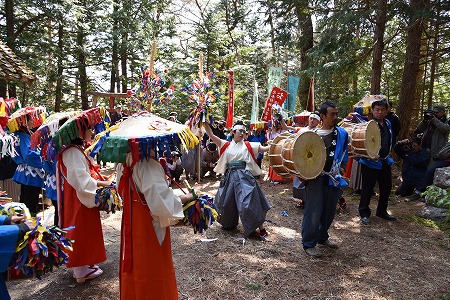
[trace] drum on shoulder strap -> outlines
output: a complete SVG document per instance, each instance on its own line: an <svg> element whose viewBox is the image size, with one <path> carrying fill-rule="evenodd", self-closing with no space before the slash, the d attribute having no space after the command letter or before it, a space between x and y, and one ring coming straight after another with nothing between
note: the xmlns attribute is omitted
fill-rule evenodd
<svg viewBox="0 0 450 300"><path fill-rule="evenodd" d="M381 147L381 137L380 130L378 125L375 121L371 120L372 121L361 123L352 123L344 122L342 126L347 132L349 137L348 152L350 156L371 158L375 158L378 154Z"/></svg>
<svg viewBox="0 0 450 300"><path fill-rule="evenodd" d="M284 143L282 151L283 165L288 172L292 175L297 176L302 179L307 180L313 179L320 175L325 165L326 159L326 147L321 137L316 132L310 131L305 131L305 132L294 134L287 138Z"/></svg>
<svg viewBox="0 0 450 300"><path fill-rule="evenodd" d="M324 142L317 133L311 131L301 132L303 133L281 135L274 139L270 145L269 152L269 163L272 167L279 175L284 177L297 176L302 179L307 180L313 179L320 175L324 167L326 159L326 151Z"/></svg>

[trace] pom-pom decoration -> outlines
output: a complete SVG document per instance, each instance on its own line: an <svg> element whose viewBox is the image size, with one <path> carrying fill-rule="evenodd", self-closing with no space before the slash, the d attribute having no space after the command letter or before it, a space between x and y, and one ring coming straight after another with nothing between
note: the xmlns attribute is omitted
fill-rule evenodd
<svg viewBox="0 0 450 300"><path fill-rule="evenodd" d="M168 69L160 70L155 70L151 71L145 66L141 66L141 78L139 82L135 87L135 88L127 91L127 96L135 98L130 101L131 106L138 110L145 110L148 106L152 107L155 105L166 104L170 100L174 99L174 88L172 85L165 89L166 83L166 78L165 78L168 73Z"/></svg>
<svg viewBox="0 0 450 300"><path fill-rule="evenodd" d="M189 222L193 228L195 233L202 233L210 227L214 221L218 220L218 214L215 206L213 203L213 198L205 194L203 194L192 201L188 202L183 205L183 210L185 217L183 221L185 222Z"/></svg>
<svg viewBox="0 0 450 300"><path fill-rule="evenodd" d="M114 182L111 186L103 187L97 189L95 199L95 203L100 211L104 211L108 213L110 212L114 213L118 211L122 210L123 204L122 200L119 195L117 191L116 185Z"/></svg>
<svg viewBox="0 0 450 300"><path fill-rule="evenodd" d="M184 95L186 95L191 103L195 104L196 108L192 109L188 117L189 122L188 124L189 128L200 127L207 119L212 120L212 115L211 113L215 105L216 98L220 96L218 86L210 84L210 81L215 77L214 73L206 72L202 78L202 79L197 78L196 75L192 75L192 79L193 79L191 83L186 82L184 87L182 91Z"/></svg>
<svg viewBox="0 0 450 300"><path fill-rule="evenodd" d="M70 227L63 230L55 226L44 227L40 223L40 217L36 221L36 226L25 234L24 239L18 243L10 263L10 268L21 272L26 276L35 276L40 279L42 275L52 271L55 267L59 267L66 264L68 260L68 255L66 251L72 251L72 241L66 238L65 233L75 227Z"/></svg>
<svg viewBox="0 0 450 300"><path fill-rule="evenodd" d="M128 103L134 108L139 111L145 111L152 112L155 105L164 104L174 97L173 91L175 87L171 86L163 92L163 87L165 87L166 83L165 77L168 72L168 70L159 71L154 68L154 60L156 48L156 41L153 41L151 49L150 58L148 67L141 67L141 80L134 89L127 91L127 95L133 100Z"/></svg>

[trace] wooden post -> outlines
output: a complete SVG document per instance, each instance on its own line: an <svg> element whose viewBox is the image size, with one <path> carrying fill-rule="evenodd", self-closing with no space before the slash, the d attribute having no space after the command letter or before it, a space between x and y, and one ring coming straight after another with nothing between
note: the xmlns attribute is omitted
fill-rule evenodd
<svg viewBox="0 0 450 300"><path fill-rule="evenodd" d="M148 71L149 73L150 81L153 77L154 71L154 58L156 46L156 41L153 41L151 49L149 65ZM152 106L153 99L148 99L148 90L147 92L147 110L148 112L152 112L153 106L153 104Z"/></svg>
<svg viewBox="0 0 450 300"><path fill-rule="evenodd" d="M199 58L199 79L201 83L203 80L203 55L204 54L200 53Z"/></svg>
<svg viewBox="0 0 450 300"><path fill-rule="evenodd" d="M201 130L199 131L200 135L199 137L198 152L198 157L197 166L198 172L198 178L197 182L200 183L201 177L201 143L203 135L203 131ZM204 54L200 53L199 58L199 80L202 87L203 87L203 55Z"/></svg>

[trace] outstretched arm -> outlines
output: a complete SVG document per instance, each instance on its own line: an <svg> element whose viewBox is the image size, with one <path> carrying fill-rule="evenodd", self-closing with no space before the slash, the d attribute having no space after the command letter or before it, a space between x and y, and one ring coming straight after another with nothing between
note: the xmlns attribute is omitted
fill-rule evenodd
<svg viewBox="0 0 450 300"><path fill-rule="evenodd" d="M213 133L212 131L209 123L205 123L204 126L206 132L212 141L219 147L221 146L222 140Z"/></svg>

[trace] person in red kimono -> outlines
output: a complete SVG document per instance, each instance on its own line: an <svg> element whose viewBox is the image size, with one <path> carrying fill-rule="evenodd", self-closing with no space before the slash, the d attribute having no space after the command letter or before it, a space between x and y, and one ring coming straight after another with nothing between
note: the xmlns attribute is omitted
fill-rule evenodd
<svg viewBox="0 0 450 300"><path fill-rule="evenodd" d="M126 300L143 299L178 299L178 294L175 273L173 264L169 226L177 224L184 216L181 204L195 199L191 193L180 196L176 196L165 180L165 174L159 162L153 159L132 162L132 155L128 154L126 163L118 165L117 172L118 191L124 202L121 239L120 284L120 299Z"/></svg>
<svg viewBox="0 0 450 300"><path fill-rule="evenodd" d="M78 283L100 276L103 272L97 264L106 260L106 254L99 210L96 206L95 199L97 187L112 185L110 181L106 181L98 180L91 175L95 173L92 161L88 158L84 152L84 146L92 140L93 133L87 122L79 122L81 128L80 132L84 133L83 138L79 138L73 139L71 145L62 150L58 157L57 174L58 190L59 224L62 229L71 226L75 227L67 232L66 237L74 240L73 246L73 250L69 255L67 266L69 268L73 268L73 276Z"/></svg>

